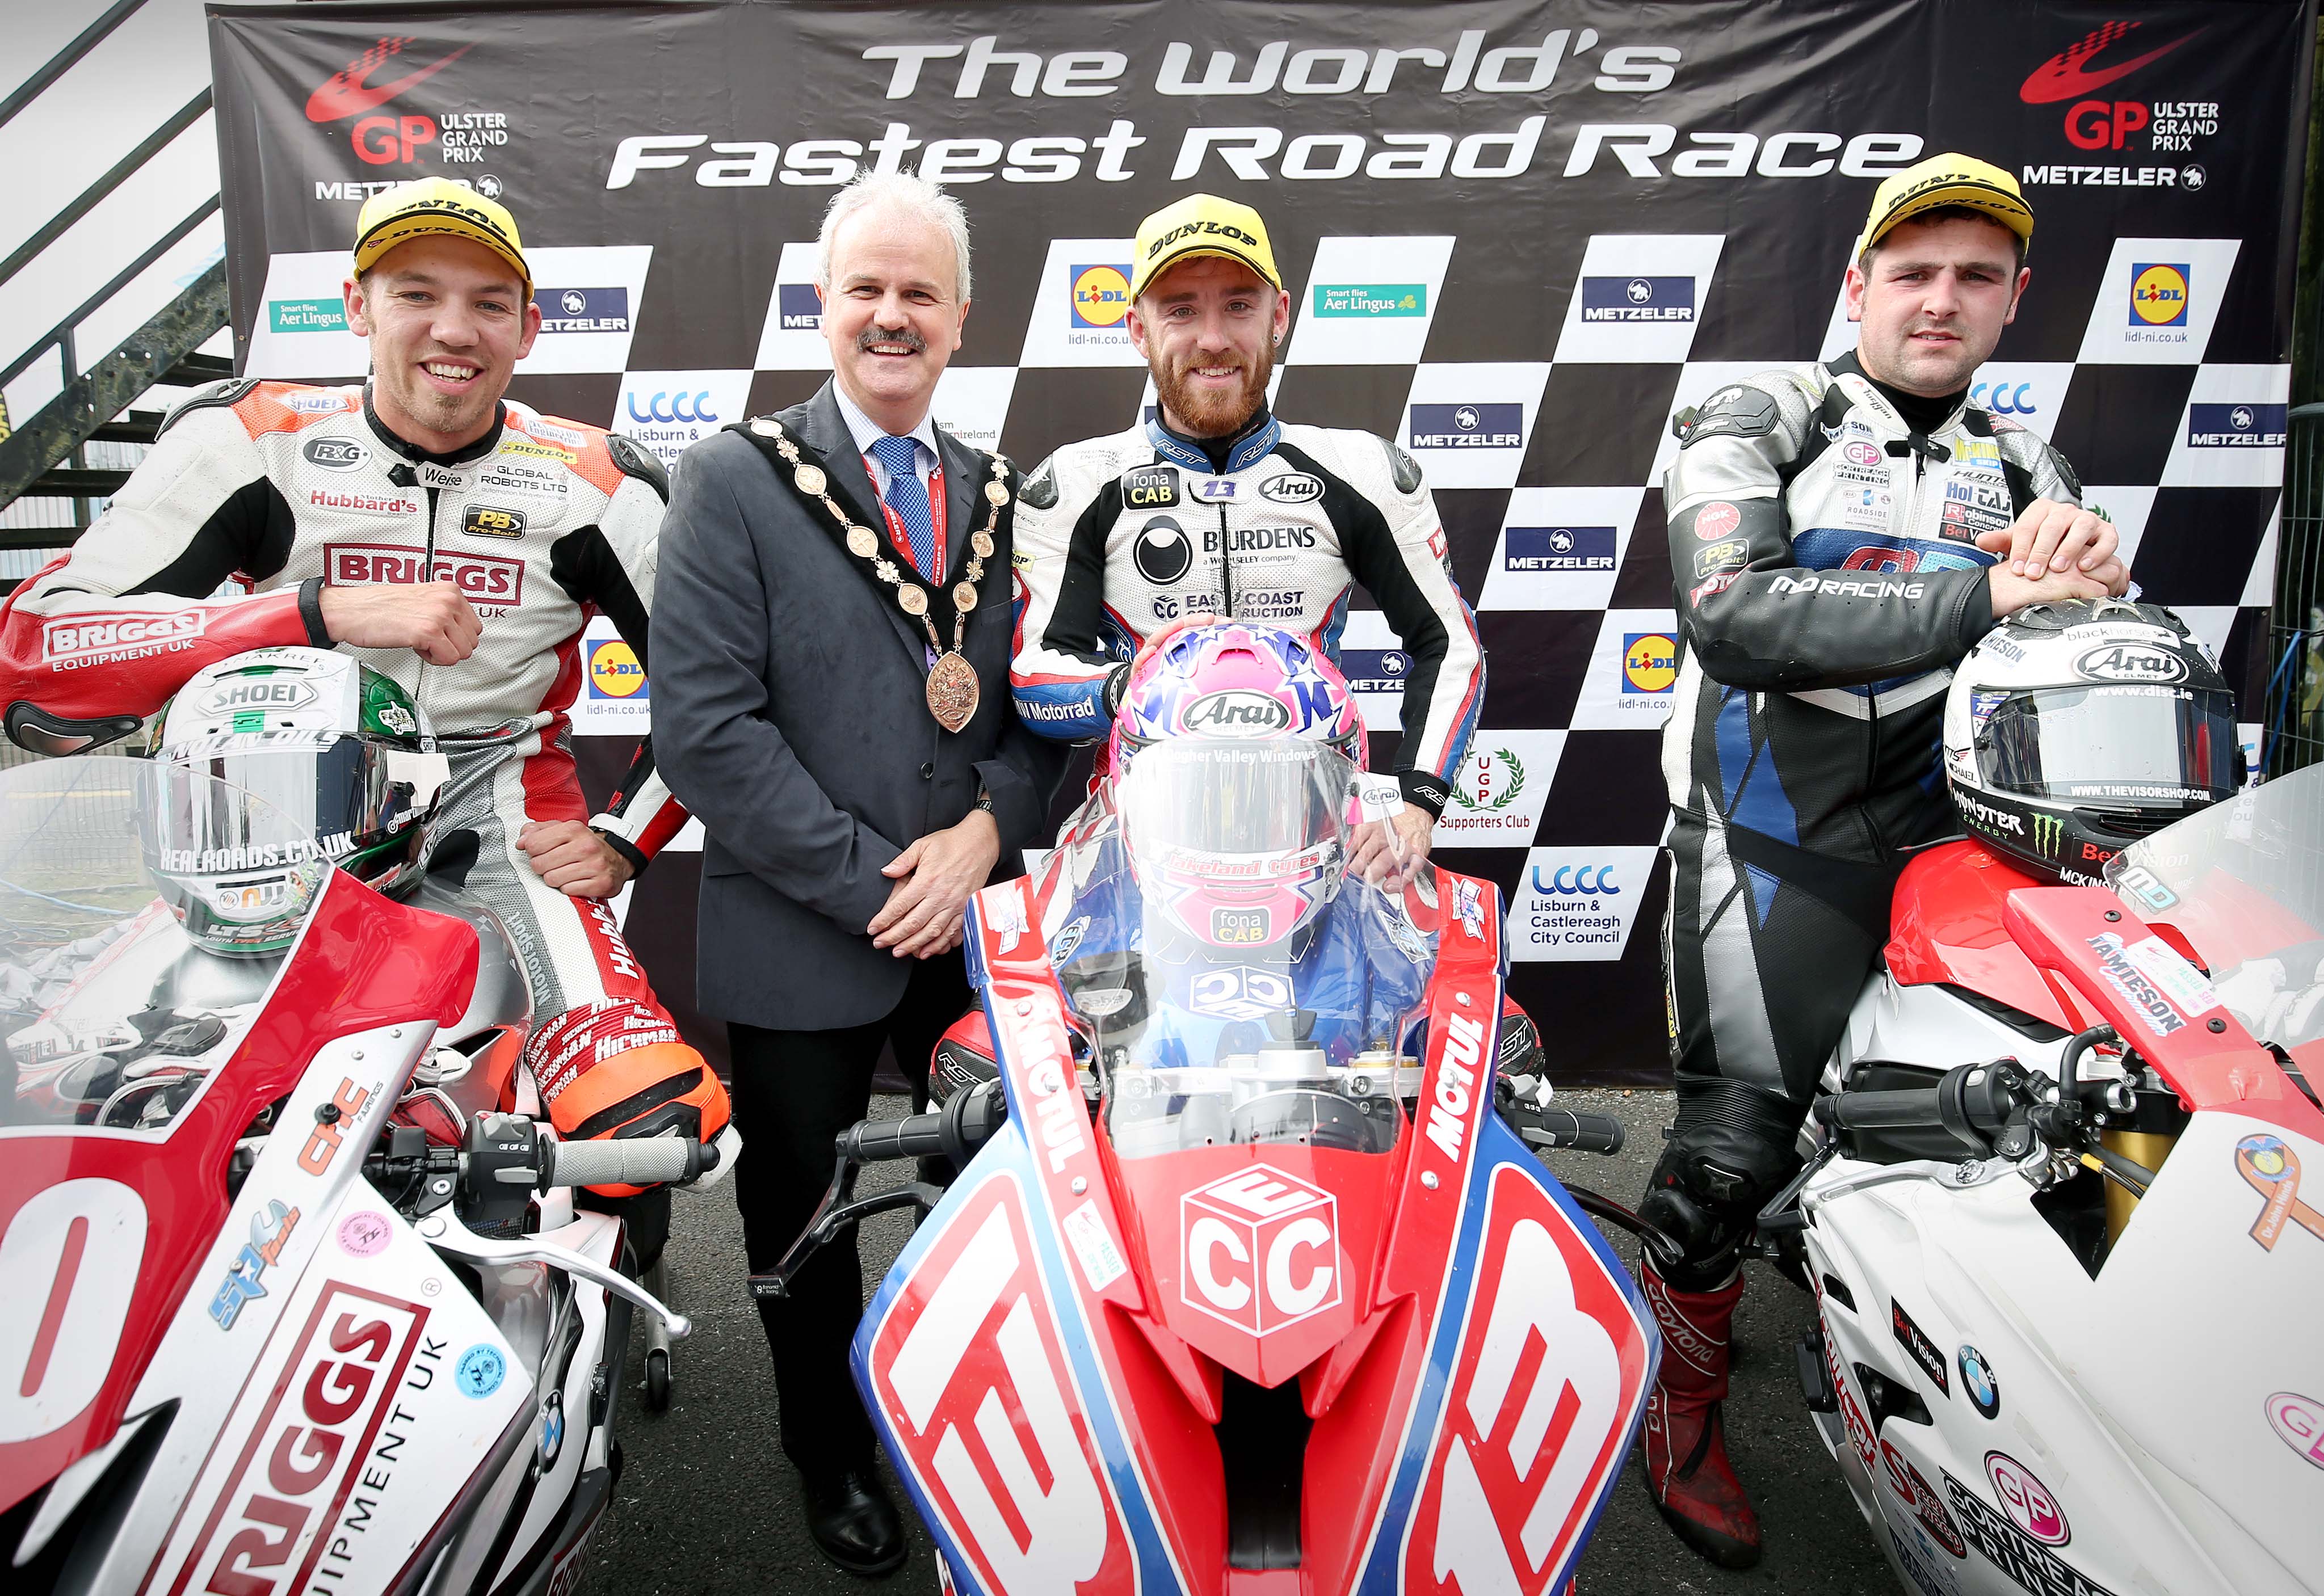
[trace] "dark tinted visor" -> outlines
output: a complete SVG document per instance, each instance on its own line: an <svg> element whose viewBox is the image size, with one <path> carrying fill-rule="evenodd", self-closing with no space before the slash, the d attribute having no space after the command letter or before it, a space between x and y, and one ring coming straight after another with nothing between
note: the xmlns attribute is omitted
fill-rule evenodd
<svg viewBox="0 0 2324 1596"><path fill-rule="evenodd" d="M2221 798L2235 791L2237 741L2231 696L2221 691L2144 684L2078 686L2032 690L2013 696L1995 711L1976 737L1980 767L1994 790L2040 798L2135 804L2143 801L2167 803Z"/></svg>

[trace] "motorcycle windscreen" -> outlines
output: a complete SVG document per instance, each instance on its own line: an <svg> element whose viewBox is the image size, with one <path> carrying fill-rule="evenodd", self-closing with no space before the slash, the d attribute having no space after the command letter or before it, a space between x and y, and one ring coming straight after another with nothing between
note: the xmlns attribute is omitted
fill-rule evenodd
<svg viewBox="0 0 2324 1596"><path fill-rule="evenodd" d="M1159 1316L1171 1332L1220 1364L1266 1388L1282 1384L1351 1332L1367 1298L1405 1126L1395 1083L1413 1067L1412 1037L1423 1017L1434 941L1412 923L1402 900L1350 872L1357 771L1342 755L1312 744L1183 739L1142 749L1118 784L1119 833L1095 854L1074 903L1093 917L1061 985L1093 1040L1106 1087L1102 1114Z"/></svg>

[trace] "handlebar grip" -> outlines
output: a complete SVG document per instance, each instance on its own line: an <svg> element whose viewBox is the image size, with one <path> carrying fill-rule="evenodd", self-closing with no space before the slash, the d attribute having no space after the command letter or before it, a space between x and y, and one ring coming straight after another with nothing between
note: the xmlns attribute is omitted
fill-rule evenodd
<svg viewBox="0 0 2324 1596"><path fill-rule="evenodd" d="M1552 1108L1538 1112L1539 1136L1527 1138L1543 1146L1609 1155L1618 1152L1624 1145L1626 1132L1621 1121L1611 1116Z"/></svg>
<svg viewBox="0 0 2324 1596"><path fill-rule="evenodd" d="M895 1122L862 1122L839 1135L838 1151L862 1163L913 1157L934 1157L944 1153L941 1112L911 1115Z"/></svg>
<svg viewBox="0 0 2324 1596"><path fill-rule="evenodd" d="M684 1136L659 1136L644 1138L543 1142L548 1151L546 1188L628 1184L640 1186L687 1180L716 1164L718 1151Z"/></svg>
<svg viewBox="0 0 2324 1596"><path fill-rule="evenodd" d="M1940 1111L1938 1092L1932 1089L1909 1090L1852 1091L1818 1100L1815 1112L1821 1121L1842 1130L1939 1127L1944 1123Z"/></svg>

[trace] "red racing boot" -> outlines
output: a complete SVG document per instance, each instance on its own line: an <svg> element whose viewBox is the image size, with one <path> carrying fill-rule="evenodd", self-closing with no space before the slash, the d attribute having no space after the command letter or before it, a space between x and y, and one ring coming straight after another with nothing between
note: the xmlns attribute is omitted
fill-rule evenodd
<svg viewBox="0 0 2324 1596"><path fill-rule="evenodd" d="M1721 1404L1729 1390L1730 1324L1744 1287L1739 1270L1727 1283L1710 1291L1688 1292L1669 1288L1649 1258L1640 1257L1642 1288L1663 1334L1663 1356L1647 1408L1644 1437L1646 1484L1658 1509L1681 1541L1701 1556L1726 1569L1748 1569L1761 1559L1761 1536L1756 1514L1729 1460L1724 1445Z"/></svg>

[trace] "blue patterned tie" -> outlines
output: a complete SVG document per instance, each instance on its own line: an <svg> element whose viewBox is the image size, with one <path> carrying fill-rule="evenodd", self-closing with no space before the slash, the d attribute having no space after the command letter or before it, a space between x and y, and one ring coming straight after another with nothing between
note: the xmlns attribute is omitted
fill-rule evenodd
<svg viewBox="0 0 2324 1596"><path fill-rule="evenodd" d="M926 580L938 580L931 508L926 485L917 471L917 444L913 438L888 436L872 440L870 450L885 469L890 480L885 501L903 523L909 541L913 563Z"/></svg>

